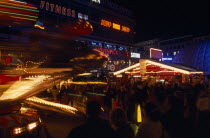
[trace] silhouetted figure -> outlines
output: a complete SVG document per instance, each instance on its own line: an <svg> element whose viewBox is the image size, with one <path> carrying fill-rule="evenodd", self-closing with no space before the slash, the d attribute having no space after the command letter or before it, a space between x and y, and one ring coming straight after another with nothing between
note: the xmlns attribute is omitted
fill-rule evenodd
<svg viewBox="0 0 210 138"><path fill-rule="evenodd" d="M116 134L116 138L134 138L134 132L132 128L128 122L127 118L126 113L123 109L119 108L117 108L111 112L110 121L114 130L115 130Z"/></svg>
<svg viewBox="0 0 210 138"><path fill-rule="evenodd" d="M157 106L151 103L147 103L145 106L144 118L142 123L140 125L138 131L136 135L136 138L169 138L168 133L167 135L166 130L164 130L162 125L160 121L160 113Z"/></svg>
<svg viewBox="0 0 210 138"><path fill-rule="evenodd" d="M109 122L106 120L99 118L99 116L101 112L101 107L99 103L95 101L89 101L86 106L87 121L83 124L75 128L69 133L68 138L114 138L114 132L110 125L109 126Z"/></svg>

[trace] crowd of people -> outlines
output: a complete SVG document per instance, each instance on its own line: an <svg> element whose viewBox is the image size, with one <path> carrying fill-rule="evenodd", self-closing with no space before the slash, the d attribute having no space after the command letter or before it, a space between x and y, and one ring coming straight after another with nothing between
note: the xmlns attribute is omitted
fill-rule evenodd
<svg viewBox="0 0 210 138"><path fill-rule="evenodd" d="M95 138L105 137L138 138L210 138L210 133L208 128L210 128L210 113L209 86L203 83L195 85L171 83L163 83L159 82L149 86L146 81L139 81L132 84L130 82L122 83L111 83L102 87L98 85L92 86L76 87L70 87L66 88L64 85L59 89L54 86L50 91L51 95L54 99L54 101L64 104L68 104L72 105L73 99L67 94L77 92L84 96L84 91L91 91L104 93L103 102L100 101L98 106L95 102L92 106L87 104L87 114L88 118L86 123L81 128L73 129L69 136L72 138L88 137ZM98 117L101 110L100 104L102 106L109 119L104 122ZM138 122L136 114L137 105L141 105L142 122ZM137 132L132 128L132 124L135 124L139 126ZM108 129L109 127L109 132L102 131ZM84 133L79 133L79 131L84 131ZM82 101L86 103L88 101Z"/></svg>
<svg viewBox="0 0 210 138"><path fill-rule="evenodd" d="M137 82L131 86L130 83L122 83L119 85L109 85L106 92L106 96L104 98L104 107L106 113L111 113L109 117L110 121L110 125L114 133L115 136L131 138L185 138L210 138L210 133L207 128L210 128L210 117L209 106L210 104L209 99L208 86L204 84L198 84L193 86L189 84L169 84L157 83L153 85L149 86L146 82ZM141 114L142 112L143 121L139 123L136 121L134 113L136 112L136 104L140 104L142 109ZM130 130L129 124L135 123L140 126L136 134L133 129ZM105 133L100 132L100 138ZM89 128L87 132L86 138L89 133ZM97 130L91 133L97 132L101 131ZM102 129L103 127L94 126ZM70 137L74 138L71 134Z"/></svg>

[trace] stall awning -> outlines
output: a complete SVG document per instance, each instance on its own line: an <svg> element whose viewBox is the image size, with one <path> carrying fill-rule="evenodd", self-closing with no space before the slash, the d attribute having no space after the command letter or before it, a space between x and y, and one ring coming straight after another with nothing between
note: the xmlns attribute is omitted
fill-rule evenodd
<svg viewBox="0 0 210 138"><path fill-rule="evenodd" d="M151 60L145 60L146 64L146 71L144 75L171 75L190 74L203 74L203 72L202 71L198 71L192 68L187 67L182 65L174 64L165 63ZM123 73L125 73L131 75L142 75L141 73L141 69L140 67L141 63L138 63L134 65L118 71L117 71L112 74L117 75Z"/></svg>

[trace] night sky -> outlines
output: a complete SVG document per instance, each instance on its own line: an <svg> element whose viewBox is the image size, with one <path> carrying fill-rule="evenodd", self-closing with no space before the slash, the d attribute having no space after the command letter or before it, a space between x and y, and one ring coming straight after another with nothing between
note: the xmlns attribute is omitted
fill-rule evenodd
<svg viewBox="0 0 210 138"><path fill-rule="evenodd" d="M206 0L188 1L190 0L132 0L134 1L128 0L117 0L123 6L133 10L135 15L137 24L136 33L136 41L140 41L147 40L159 37L164 38L172 38L177 36L181 36L185 35L194 34L198 35L209 34L210 30L210 3Z"/></svg>

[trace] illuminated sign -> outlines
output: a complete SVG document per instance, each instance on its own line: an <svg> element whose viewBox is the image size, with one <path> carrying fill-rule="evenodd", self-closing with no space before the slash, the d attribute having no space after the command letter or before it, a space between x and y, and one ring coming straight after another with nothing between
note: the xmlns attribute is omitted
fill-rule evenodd
<svg viewBox="0 0 210 138"><path fill-rule="evenodd" d="M162 58L162 61L172 61L172 58Z"/></svg>
<svg viewBox="0 0 210 138"><path fill-rule="evenodd" d="M44 10L53 12L67 16L72 17L74 18L76 13L75 10L71 10L70 8L67 9L66 7L62 7L56 4L51 3L43 1L41 1L40 4L40 9L46 9Z"/></svg>
<svg viewBox="0 0 210 138"><path fill-rule="evenodd" d="M40 9L46 9L44 10L52 12L66 16L75 18L76 16L76 11L74 10L69 9L71 8L62 7L59 5L43 1L41 1L40 4ZM88 20L88 15L80 13L78 13L78 18L86 20Z"/></svg>
<svg viewBox="0 0 210 138"><path fill-rule="evenodd" d="M118 55L118 53L119 55L118 50L107 49L103 48L95 48L98 50L106 54Z"/></svg>
<svg viewBox="0 0 210 138"><path fill-rule="evenodd" d="M162 53L163 53L161 49L150 48L150 58L161 59L162 59Z"/></svg>
<svg viewBox="0 0 210 138"><path fill-rule="evenodd" d="M101 21L101 25L107 27L111 27L112 25L113 24L109 21L105 20L102 19Z"/></svg>
<svg viewBox="0 0 210 138"><path fill-rule="evenodd" d="M92 0L92 2L100 3L100 0Z"/></svg>
<svg viewBox="0 0 210 138"><path fill-rule="evenodd" d="M131 58L140 58L140 54L139 53L135 53L131 52Z"/></svg>
<svg viewBox="0 0 210 138"><path fill-rule="evenodd" d="M120 25L115 23L113 23L113 29L120 30Z"/></svg>
<svg viewBox="0 0 210 138"><path fill-rule="evenodd" d="M121 24L113 23L112 22L102 19L100 24L103 26L112 28L118 30L125 32L130 32L130 28L125 26L119 25Z"/></svg>
<svg viewBox="0 0 210 138"><path fill-rule="evenodd" d="M81 19L88 20L88 15L82 14L83 13L78 13L78 18Z"/></svg>

